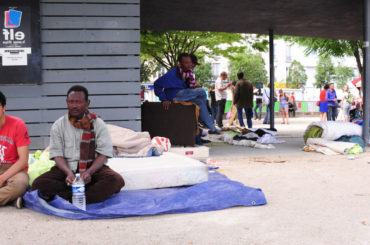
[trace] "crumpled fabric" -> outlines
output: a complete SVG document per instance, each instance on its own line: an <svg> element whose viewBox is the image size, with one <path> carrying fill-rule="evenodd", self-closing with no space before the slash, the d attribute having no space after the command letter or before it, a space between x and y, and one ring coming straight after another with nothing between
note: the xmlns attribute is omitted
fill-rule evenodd
<svg viewBox="0 0 370 245"><path fill-rule="evenodd" d="M256 141L259 143L264 144L272 144L281 143L285 143L285 141L283 140L278 139L275 137L269 134L266 134L264 135Z"/></svg>
<svg viewBox="0 0 370 245"><path fill-rule="evenodd" d="M365 150L365 144L363 140L360 136L355 135L353 136L343 136L336 140L334 141L349 142L354 143L360 145L364 152Z"/></svg>
<svg viewBox="0 0 370 245"><path fill-rule="evenodd" d="M363 153L363 150L361 146L357 144L356 145L349 149L347 153L350 154L358 154Z"/></svg>

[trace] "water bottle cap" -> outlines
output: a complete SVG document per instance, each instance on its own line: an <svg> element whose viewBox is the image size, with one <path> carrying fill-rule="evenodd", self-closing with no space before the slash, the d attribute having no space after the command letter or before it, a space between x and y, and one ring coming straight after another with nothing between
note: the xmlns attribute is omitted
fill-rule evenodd
<svg viewBox="0 0 370 245"><path fill-rule="evenodd" d="M79 173L78 173L77 172L75 176L76 178L81 176L80 175Z"/></svg>

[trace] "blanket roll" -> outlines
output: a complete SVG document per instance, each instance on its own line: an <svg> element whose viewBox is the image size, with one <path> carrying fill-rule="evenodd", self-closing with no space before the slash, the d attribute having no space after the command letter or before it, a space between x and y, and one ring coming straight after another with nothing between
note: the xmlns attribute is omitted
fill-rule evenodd
<svg viewBox="0 0 370 245"><path fill-rule="evenodd" d="M322 129L322 131L321 138L329 140L336 140L340 138L342 136L351 136L355 135L360 136L362 135L362 127L358 125L351 123L347 122L325 121L322 121L318 122L314 122L309 125L306 130L304 134L305 142L308 137L308 136L311 132L312 128L314 129L318 127Z"/></svg>

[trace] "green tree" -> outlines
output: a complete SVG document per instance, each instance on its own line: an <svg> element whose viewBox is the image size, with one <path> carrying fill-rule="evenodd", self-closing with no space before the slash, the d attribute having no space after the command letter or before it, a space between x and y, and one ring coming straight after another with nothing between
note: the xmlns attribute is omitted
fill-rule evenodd
<svg viewBox="0 0 370 245"><path fill-rule="evenodd" d="M194 68L195 79L197 83L198 84L205 87L209 87L212 81L213 76L212 71L212 63L208 62L204 62L204 60L201 60L199 61L201 65Z"/></svg>
<svg viewBox="0 0 370 245"><path fill-rule="evenodd" d="M177 58L179 54L185 52L191 54L195 54L199 56L207 56L211 57L220 55L225 57L229 57L237 53L245 52L248 44L254 49L260 51L267 51L268 41L262 36L255 36L247 38L244 34L232 33L206 32L182 31L141 31L141 59L144 60L148 58L152 58L156 60L156 62L167 69L167 70L177 65Z"/></svg>
<svg viewBox="0 0 370 245"><path fill-rule="evenodd" d="M354 72L353 68L345 66L339 65L335 68L335 79L338 88L342 89L344 85L346 85L354 76Z"/></svg>
<svg viewBox="0 0 370 245"><path fill-rule="evenodd" d="M150 78L156 74L160 69L160 66L152 59L147 59L145 60L141 60L140 69L140 81L143 82L150 82Z"/></svg>
<svg viewBox="0 0 370 245"><path fill-rule="evenodd" d="M254 86L261 84L264 84L267 80L267 72L265 68L265 64L263 59L261 55L257 54L248 53L246 54L238 54L234 56L229 58L230 62L229 65L230 79L236 81L237 79L237 73L241 71L244 73L244 77L250 80Z"/></svg>
<svg viewBox="0 0 370 245"><path fill-rule="evenodd" d="M315 87L320 88L321 88L326 84L333 82L335 78L335 69L330 57L326 56L319 56L319 59L318 64L316 67L316 73L315 77L316 81L314 84Z"/></svg>
<svg viewBox="0 0 370 245"><path fill-rule="evenodd" d="M317 38L299 37L285 36L284 39L303 46L306 47L305 54L309 54L315 51L321 56L327 56L338 57L351 56L355 58L358 70L361 75L363 71L363 66L361 60L362 55L363 57L363 49L362 51L363 42L358 40L357 41L349 40L341 40L329 39Z"/></svg>
<svg viewBox="0 0 370 245"><path fill-rule="evenodd" d="M288 87L296 89L300 89L304 87L307 81L307 76L304 68L302 64L299 62L295 60L291 63L291 64L289 68L288 74L286 82Z"/></svg>

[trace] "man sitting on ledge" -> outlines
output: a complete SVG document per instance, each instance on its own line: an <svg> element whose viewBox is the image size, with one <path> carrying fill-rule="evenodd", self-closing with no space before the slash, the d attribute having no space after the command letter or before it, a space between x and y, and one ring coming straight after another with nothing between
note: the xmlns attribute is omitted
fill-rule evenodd
<svg viewBox="0 0 370 245"><path fill-rule="evenodd" d="M72 196L71 186L75 178L75 173L80 173L82 179L84 180L86 192L86 203L94 203L101 202L107 199L112 195L119 192L124 185L124 181L121 176L105 165L107 158L112 157L113 152L113 148L109 133L103 120L99 118L94 113L89 113L88 108L90 102L87 89L78 85L70 88L67 94L67 98L68 114L60 118L53 124L50 134L50 159L54 160L56 164L51 170L38 177L33 183L32 190L38 189L40 197L48 201L53 199L56 194L65 199L71 202Z"/></svg>
<svg viewBox="0 0 370 245"><path fill-rule="evenodd" d="M154 89L155 93L159 98L162 102L165 110L167 110L173 100L193 102L199 106L200 110L199 116L200 120L204 122L206 126L210 129L209 134L220 134L220 131L216 129L212 119L208 112L206 104L207 102L207 96L205 91L201 88L195 88L195 83L193 75L191 70L193 66L190 54L183 53L178 56L178 66L171 69L164 75L156 80L154 83Z"/></svg>

